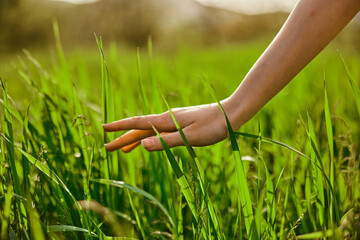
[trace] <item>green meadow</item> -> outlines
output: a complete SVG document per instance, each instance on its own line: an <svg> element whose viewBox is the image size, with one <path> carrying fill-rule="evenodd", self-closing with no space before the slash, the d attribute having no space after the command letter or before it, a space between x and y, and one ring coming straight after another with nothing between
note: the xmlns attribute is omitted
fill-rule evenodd
<svg viewBox="0 0 360 240"><path fill-rule="evenodd" d="M104 133L100 124L132 116L161 113L172 108L209 103L228 97L236 88L270 41L262 40L245 43L208 46L178 46L173 49L164 49L151 43L138 49L95 38L92 46L63 50L56 24L54 48L33 52L24 50L22 54L1 60L0 65L1 86L0 123L0 239L358 239L360 235L360 153L360 55L330 46L315 59L280 93L251 120L235 132L229 127L230 138L209 147L193 148L188 145L170 150L163 141L165 151L148 153L141 146L129 154L105 151L104 143L117 137L123 133Z"/></svg>

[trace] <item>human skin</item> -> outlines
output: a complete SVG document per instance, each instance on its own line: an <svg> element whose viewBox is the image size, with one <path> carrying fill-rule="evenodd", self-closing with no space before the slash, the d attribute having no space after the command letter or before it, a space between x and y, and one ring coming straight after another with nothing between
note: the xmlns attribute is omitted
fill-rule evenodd
<svg viewBox="0 0 360 240"><path fill-rule="evenodd" d="M297 75L347 24L360 11L360 0L300 0L291 13L278 34L250 70L235 92L229 97L220 102L228 117L233 129L236 130L249 120L271 99ZM108 151L114 151L121 148L123 152L130 152L141 143L146 150L151 151L163 150L160 140L152 129L152 125L159 131L168 146L172 147L184 145L169 112L159 114L133 117L102 125L106 132L123 131L129 131L123 135L105 146ZM216 143L228 137L228 131L224 114L216 103L172 109L175 116L191 146L204 146Z"/></svg>

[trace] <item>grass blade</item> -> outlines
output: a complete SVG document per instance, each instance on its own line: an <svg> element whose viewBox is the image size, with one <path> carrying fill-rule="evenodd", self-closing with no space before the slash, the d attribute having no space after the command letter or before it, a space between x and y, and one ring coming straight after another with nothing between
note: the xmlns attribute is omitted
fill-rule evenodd
<svg viewBox="0 0 360 240"><path fill-rule="evenodd" d="M143 85L141 74L141 68L140 53L139 46L137 49L137 59L138 77L138 82L142 99L144 106L144 114L149 114L149 106L148 102Z"/></svg>
<svg viewBox="0 0 360 240"><path fill-rule="evenodd" d="M115 120L114 105L112 90L110 76L107 64L105 58L102 41L101 37L99 40L95 33L95 37L101 57L101 68L102 90L102 119L103 123L111 122ZM104 172L105 178L110 179L112 178L113 174L117 176L118 174L118 157L116 152L110 153L106 151L103 146L103 152L106 157L106 160L104 168ZM115 206L115 198L110 187L106 192L108 204L113 210ZM104 142L109 142L109 139L113 139L115 135L111 133L104 132Z"/></svg>
<svg viewBox="0 0 360 240"><path fill-rule="evenodd" d="M196 222L196 225L199 224L199 214L196 207L195 200L194 196L192 192L189 184L183 173L180 168L173 154L170 149L165 142L160 134L154 126L153 127L153 128L160 140L172 168L174 172L181 189L192 213ZM207 226L205 226L201 229L204 238L208 240L208 237L207 232L205 228Z"/></svg>
<svg viewBox="0 0 360 240"><path fill-rule="evenodd" d="M208 84L204 81L202 81L214 99L218 104L220 108L223 112L225 117L229 133L230 140L234 159L235 165L235 169L238 180L239 187L240 193L240 197L243 213L244 211L245 224L247 232L249 239L258 239L258 234L254 220L254 217L252 208L252 204L250 194L250 192L244 167L241 157L240 151L236 139L236 137L229 120L225 112L220 103L215 96L215 94Z"/></svg>
<svg viewBox="0 0 360 240"><path fill-rule="evenodd" d="M87 229L86 229L74 226L66 225L52 225L50 226L46 226L45 231L47 232L51 232L72 231L88 233L96 237L98 236L95 233L87 231L89 230Z"/></svg>
<svg viewBox="0 0 360 240"><path fill-rule="evenodd" d="M328 99L326 86L324 81L324 89L325 109L325 119L327 134L328 143L330 155L329 157L330 181L331 185L334 186L334 173L335 175L334 168L334 146L333 135L331 117ZM329 196L329 207L330 217L329 219L331 227L333 224L332 219L333 221L333 200L331 194Z"/></svg>
<svg viewBox="0 0 360 240"><path fill-rule="evenodd" d="M6 146L8 151L8 155L11 175L14 187L14 192L18 195L23 196L21 186L20 179L18 175L18 171L16 167L16 162L14 149L13 142L14 144L13 129L11 113L9 111L10 107L9 106L9 101L5 85L3 80L0 75L0 79L3 92L4 110L4 130L5 136L9 141L6 142ZM20 216L21 224L25 227L27 227L26 213L25 208L22 202L18 199L16 199L16 205L18 209L18 213Z"/></svg>
<svg viewBox="0 0 360 240"><path fill-rule="evenodd" d="M105 179L93 179L92 182L96 182L102 184L104 184L114 186L120 188L124 188L130 190L143 196L154 202L162 211L164 214L168 219L172 227L176 227L175 226L174 222L166 208L152 195L139 188L136 187L128 184L122 181L118 181Z"/></svg>
<svg viewBox="0 0 360 240"><path fill-rule="evenodd" d="M316 167L314 163L316 163L321 166L321 170L323 170L323 163L318 149L318 145L316 141L315 133L314 129L309 113L307 112L308 127L309 133L308 137L309 136L311 140L311 151L314 153L311 155L317 155L316 160L317 161L313 162L313 166L314 187L316 190L317 196L319 200L317 203L319 214L318 214L320 222L320 226L321 225L324 230L325 228L326 223L325 208L325 196L323 182L323 178L321 174L321 171L317 168Z"/></svg>
<svg viewBox="0 0 360 240"><path fill-rule="evenodd" d="M164 101L171 116L182 139L189 154L191 158L191 165L194 166L198 174L197 176L199 181L200 186L204 199L206 205L207 203L207 205L212 222L218 239L222 239L221 232L219 228L219 225L218 220L216 216L214 208L208 194L205 185L206 187L205 175L203 170L193 149L189 144L183 131L176 119L168 103L162 93L159 91L163 100Z"/></svg>
<svg viewBox="0 0 360 240"><path fill-rule="evenodd" d="M292 151L309 160L311 160L312 159L301 152L294 148L286 144L279 141L274 140L266 137L261 136L262 142L265 142L278 145L288 149ZM241 132L235 132L233 133L237 136L243 136L249 138L258 139L260 136L261 135L257 135Z"/></svg>
<svg viewBox="0 0 360 240"><path fill-rule="evenodd" d="M63 90L63 92L69 96L71 96L71 99L74 99L72 88L72 83L70 79L69 69L67 63L64 52L61 42L60 35L59 27L57 21L53 21L53 28L58 57L60 64L60 68L59 73L62 77L64 79L63 83L59 85L59 88ZM46 90L50 90L47 81L42 81L43 85L46 89Z"/></svg>
<svg viewBox="0 0 360 240"><path fill-rule="evenodd" d="M148 39L148 46L149 66L149 71L151 83L151 94L152 92L151 99L151 110L155 112L161 111L161 103L159 95L157 91L157 82L155 78L153 64L153 48L152 39L150 36Z"/></svg>
<svg viewBox="0 0 360 240"><path fill-rule="evenodd" d="M301 235L296 236L296 239L317 239L322 238L329 237L333 236L333 230L331 229L325 231L325 235L323 231L319 232L315 232Z"/></svg>
<svg viewBox="0 0 360 240"><path fill-rule="evenodd" d="M360 91L359 87L356 83L349 70L341 54L339 54L340 57L344 67L349 81L353 91L355 97L356 105L357 103L357 108L359 116L360 118Z"/></svg>
<svg viewBox="0 0 360 240"><path fill-rule="evenodd" d="M132 198L132 197L129 191L127 189L127 192L129 200L130 205L133 212L135 216L136 222L141 234L142 238L145 239L145 233L141 222L139 216L137 209L134 205Z"/></svg>
<svg viewBox="0 0 360 240"><path fill-rule="evenodd" d="M0 99L0 102L3 106L5 111L5 108L9 114L13 117L19 122L22 123L23 121L22 117L20 113L16 108L9 104L9 102L5 107L5 103L4 100ZM7 96L8 98L10 97L8 96Z"/></svg>
<svg viewBox="0 0 360 240"><path fill-rule="evenodd" d="M114 121L114 108L112 99L111 86L109 73L107 65L105 59L102 41L101 37L99 40L95 33L95 36L100 53L101 57L101 62L102 96L102 119L103 123L107 123L113 121ZM107 178L111 178L110 162L110 158L109 153L106 152L107 166L106 165L107 172L105 172ZM106 133L105 131L104 136L104 142L108 142L109 141L109 137L110 135L113 139L113 133Z"/></svg>
<svg viewBox="0 0 360 240"><path fill-rule="evenodd" d="M310 133L310 130L307 129L305 124L300 114L300 119L305 130L309 140L310 140L312 151L313 151L316 158L315 160L311 159L310 159L314 167L316 167L319 171L319 172L324 178L326 182L330 189L331 194L334 202L335 216L336 223L338 224L340 219L337 200L334 189L329 179L323 169L323 165L320 165L322 161L321 160L320 154L317 147L316 143L314 142L315 136L314 137L314 132ZM310 126L312 125L310 122ZM319 162L320 164L317 163Z"/></svg>
<svg viewBox="0 0 360 240"><path fill-rule="evenodd" d="M1 239L7 239L8 237L8 232L11 209L11 203L13 195L12 193L12 189L10 187L5 195L5 201L3 209L3 215L1 211L0 213L1 219Z"/></svg>
<svg viewBox="0 0 360 240"><path fill-rule="evenodd" d="M27 196L27 201L24 202L26 206L27 211L29 212L28 217L29 215L29 225L31 228L31 233L32 239L40 240L44 240L46 239L43 232L41 227L42 225L42 223L39 217L39 215L37 211L31 206L32 204L32 203L30 195L29 193Z"/></svg>
<svg viewBox="0 0 360 240"><path fill-rule="evenodd" d="M46 165L42 162L23 150L18 146L11 143L9 139L4 135L0 132L0 136L6 141L12 145L20 152L37 168L54 182L65 190L68 194L74 203L77 208L80 215L83 226L89 226L88 218L80 205L74 196L65 184L57 174Z"/></svg>

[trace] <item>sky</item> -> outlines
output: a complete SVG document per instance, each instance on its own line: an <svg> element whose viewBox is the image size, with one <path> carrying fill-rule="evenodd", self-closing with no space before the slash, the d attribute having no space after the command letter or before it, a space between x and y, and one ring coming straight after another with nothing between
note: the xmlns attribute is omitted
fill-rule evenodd
<svg viewBox="0 0 360 240"><path fill-rule="evenodd" d="M297 0L194 0L205 5L223 8L242 13L249 14L257 14L271 12L280 11L284 11L289 12L296 4ZM60 1L64 1L73 3L78 4L87 3L97 1L95 0L57 0Z"/></svg>

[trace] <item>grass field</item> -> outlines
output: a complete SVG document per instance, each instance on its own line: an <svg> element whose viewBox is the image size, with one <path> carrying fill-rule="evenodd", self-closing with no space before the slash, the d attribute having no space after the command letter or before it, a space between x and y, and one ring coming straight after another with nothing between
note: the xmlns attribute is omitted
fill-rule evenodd
<svg viewBox="0 0 360 240"><path fill-rule="evenodd" d="M243 44L196 48L180 47L173 51L163 51L151 46L138 50L110 44L103 47L100 39L91 48L63 51L56 29L56 48L36 55L26 51L21 57L1 64L1 78L2 90L0 128L0 205L1 239L98 239L227 239L358 239L360 235L360 151L360 57L349 52L342 53L345 65L337 51L330 47L319 56L251 120L235 133L230 129L230 138L215 145L201 148L180 147L162 152L149 153L140 147L129 154L105 151L103 143L120 135L104 133L100 124L127 117L151 113L160 113L167 110L166 102L171 108L214 102L214 98L203 80L212 88L218 101L231 94L267 45L266 41Z"/></svg>

